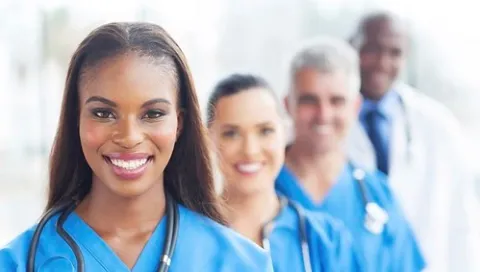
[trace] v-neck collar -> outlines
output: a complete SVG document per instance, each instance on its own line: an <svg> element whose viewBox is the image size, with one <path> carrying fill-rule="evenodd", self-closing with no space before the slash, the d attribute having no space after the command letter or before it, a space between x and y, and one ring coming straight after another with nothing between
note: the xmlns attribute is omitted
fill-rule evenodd
<svg viewBox="0 0 480 272"><path fill-rule="evenodd" d="M166 216L163 217L158 224L142 250L132 270L130 270L127 266L105 241L81 218L74 211L68 217L64 225L65 229L81 247L82 247L107 271L124 272L136 272L145 271L146 268L151 268L152 260L161 260L162 246L165 240L166 222ZM154 264L157 266L158 262Z"/></svg>
<svg viewBox="0 0 480 272"><path fill-rule="evenodd" d="M337 177L337 181L330 188L326 193L321 201L317 202L313 200L302 185L298 182L298 178L284 165L281 170L280 174L278 175L276 183L276 187L279 193L299 203L306 208L310 210L317 210L321 209L328 200L342 187L346 180L348 180L351 168L350 164L346 163L339 177Z"/></svg>

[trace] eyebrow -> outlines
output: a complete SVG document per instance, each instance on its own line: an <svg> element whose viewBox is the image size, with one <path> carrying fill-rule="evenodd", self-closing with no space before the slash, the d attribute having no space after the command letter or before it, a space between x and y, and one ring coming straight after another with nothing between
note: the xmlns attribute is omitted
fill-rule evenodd
<svg viewBox="0 0 480 272"><path fill-rule="evenodd" d="M169 100L161 98L156 98L158 99L153 99L148 101L144 103L143 102L142 108L145 107L155 104L159 103L162 104L167 104L171 105L171 102Z"/></svg>
<svg viewBox="0 0 480 272"><path fill-rule="evenodd" d="M103 103L112 107L117 107L117 104L114 102L110 100L103 97L97 96L92 96L87 99L85 103L86 104L94 102L99 102ZM145 103L142 104L142 108L158 103L168 104L171 105L171 102L165 99L161 98L156 98L158 99L153 99L145 102Z"/></svg>
<svg viewBox="0 0 480 272"><path fill-rule="evenodd" d="M85 103L86 104L94 102L99 102L103 103L112 107L116 107L117 105L116 103L110 100L103 97L97 96L92 96L87 99Z"/></svg>
<svg viewBox="0 0 480 272"><path fill-rule="evenodd" d="M256 124L255 127L262 127L272 125L272 122L270 121L264 121L264 122ZM232 124L224 124L223 126L224 130L225 128L230 129L238 129L240 126Z"/></svg>

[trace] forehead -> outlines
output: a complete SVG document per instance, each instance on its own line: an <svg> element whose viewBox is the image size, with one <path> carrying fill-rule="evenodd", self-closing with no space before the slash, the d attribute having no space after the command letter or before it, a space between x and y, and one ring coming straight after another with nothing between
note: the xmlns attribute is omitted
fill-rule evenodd
<svg viewBox="0 0 480 272"><path fill-rule="evenodd" d="M348 89L347 78L345 73L339 71L337 72L320 72L312 68L305 68L300 70L295 74L294 87L294 91L299 95L306 94L317 95L326 94L347 95L349 90Z"/></svg>
<svg viewBox="0 0 480 272"><path fill-rule="evenodd" d="M270 92L262 88L256 88L254 89L248 90L232 95L220 98L215 108L215 120L219 123L237 124L238 125L259 123L276 120L279 116L278 103Z"/></svg>
<svg viewBox="0 0 480 272"><path fill-rule="evenodd" d="M399 46L403 46L406 45L407 39L407 34L405 28L400 21L392 19L386 18L378 18L374 19L368 20L364 23L362 31L365 39L365 43L384 43L395 44Z"/></svg>
<svg viewBox="0 0 480 272"><path fill-rule="evenodd" d="M163 64L156 60L148 57L140 57L134 52L123 55L107 59L96 65L91 68L87 68L81 76L79 84L80 97L84 99L93 95L103 96L116 101L134 102L135 100L144 98L149 100L152 96L169 98L173 99L176 96L177 86L175 74L173 70L169 70L169 65Z"/></svg>

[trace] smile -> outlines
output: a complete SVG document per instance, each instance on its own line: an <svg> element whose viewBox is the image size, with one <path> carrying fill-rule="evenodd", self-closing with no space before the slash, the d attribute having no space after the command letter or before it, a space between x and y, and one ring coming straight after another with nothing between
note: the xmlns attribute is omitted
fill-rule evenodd
<svg viewBox="0 0 480 272"><path fill-rule="evenodd" d="M258 162L254 163L239 163L235 165L235 169L240 173L244 175L251 175L260 172L263 167L263 164Z"/></svg>
<svg viewBox="0 0 480 272"><path fill-rule="evenodd" d="M145 159L131 160L126 160L114 159L110 159L110 161L113 165L123 168L127 170L134 170L146 164L148 160L148 158L143 158Z"/></svg>
<svg viewBox="0 0 480 272"><path fill-rule="evenodd" d="M140 178L145 172L147 168L149 162L153 160L153 156L145 154L111 154L103 156L105 160L112 168L114 174L121 179L128 180L134 180Z"/></svg>

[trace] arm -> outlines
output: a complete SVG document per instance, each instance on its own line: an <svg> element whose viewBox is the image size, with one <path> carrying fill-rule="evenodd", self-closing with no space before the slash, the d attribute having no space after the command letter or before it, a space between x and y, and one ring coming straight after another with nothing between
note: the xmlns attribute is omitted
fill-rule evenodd
<svg viewBox="0 0 480 272"><path fill-rule="evenodd" d="M2 271L17 272L23 271L21 269L15 260L14 256L9 248L2 248L4 249L0 249L0 267Z"/></svg>

